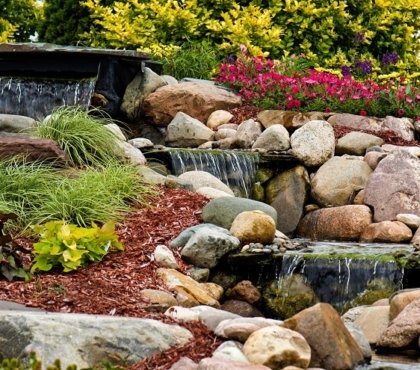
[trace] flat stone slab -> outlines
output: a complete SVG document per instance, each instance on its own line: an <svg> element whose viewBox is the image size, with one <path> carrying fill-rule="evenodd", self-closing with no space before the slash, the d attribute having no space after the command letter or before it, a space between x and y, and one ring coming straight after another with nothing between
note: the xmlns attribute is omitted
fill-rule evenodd
<svg viewBox="0 0 420 370"><path fill-rule="evenodd" d="M53 364L56 359L60 359L63 369L74 363L79 368L92 368L107 360L117 365L131 365L158 352L164 351L173 346L183 345L192 339L192 335L188 330L177 325L169 325L156 320L98 315L52 313L28 311L4 310L0 312L0 358L25 358L31 352L35 352L45 368Z"/></svg>

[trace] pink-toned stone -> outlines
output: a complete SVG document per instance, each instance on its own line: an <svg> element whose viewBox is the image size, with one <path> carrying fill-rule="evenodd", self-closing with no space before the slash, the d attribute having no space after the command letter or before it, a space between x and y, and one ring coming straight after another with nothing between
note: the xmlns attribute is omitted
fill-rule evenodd
<svg viewBox="0 0 420 370"><path fill-rule="evenodd" d="M164 126L170 123L175 116L177 112L183 112L194 118L198 119L202 122L206 122L211 113L217 110L227 110L237 107L241 105L241 98L233 93L215 86L196 82L187 82L179 84L163 86L147 96L143 103L143 108L146 116L150 117L154 124Z"/></svg>
<svg viewBox="0 0 420 370"><path fill-rule="evenodd" d="M237 284L230 290L229 294L229 298L241 300L249 303L250 304L254 304L258 302L261 298L261 294L257 288L253 285L251 281L243 280Z"/></svg>
<svg viewBox="0 0 420 370"><path fill-rule="evenodd" d="M411 230L408 226L403 223L399 221L384 221L377 223L373 223L367 226L365 230L362 233L360 237L361 241L370 242L394 242L396 243L409 241L413 235Z"/></svg>

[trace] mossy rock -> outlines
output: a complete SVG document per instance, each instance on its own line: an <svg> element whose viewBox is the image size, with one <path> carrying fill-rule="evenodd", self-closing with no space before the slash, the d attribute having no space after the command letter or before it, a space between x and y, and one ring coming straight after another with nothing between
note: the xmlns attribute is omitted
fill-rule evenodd
<svg viewBox="0 0 420 370"><path fill-rule="evenodd" d="M312 288L309 286L304 275L294 274L282 278L278 281L271 281L266 287L263 292L263 303L265 307L270 314L281 319L286 319L307 308L312 306L318 302L319 300Z"/></svg>
<svg viewBox="0 0 420 370"><path fill-rule="evenodd" d="M254 183L252 187L252 199L255 200L262 202L264 201L265 197L265 192L264 187L260 184L262 183L256 182L258 183Z"/></svg>

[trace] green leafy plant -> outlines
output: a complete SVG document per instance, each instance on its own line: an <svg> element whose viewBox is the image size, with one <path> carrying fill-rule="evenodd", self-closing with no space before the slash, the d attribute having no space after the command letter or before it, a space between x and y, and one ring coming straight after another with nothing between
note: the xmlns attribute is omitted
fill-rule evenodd
<svg viewBox="0 0 420 370"><path fill-rule="evenodd" d="M40 240L33 245L34 263L31 268L31 273L38 270L45 271L49 271L54 267L62 265L64 272L73 271L80 267L84 266L89 262L99 262L110 250L124 250L123 246L119 241L115 231L115 226L113 222L107 222L101 228L93 223L91 228L85 228L79 227L73 224L69 224L62 220L60 221L51 221L46 224L33 226L34 231L40 234Z"/></svg>
<svg viewBox="0 0 420 370"><path fill-rule="evenodd" d="M67 106L58 108L49 116L37 125L34 134L40 137L55 140L67 155L71 163L76 166L99 165L115 159L121 157L121 152L116 143L117 138L114 133L104 127L104 124L111 123L110 119L93 115L94 111L87 111L80 107Z"/></svg>

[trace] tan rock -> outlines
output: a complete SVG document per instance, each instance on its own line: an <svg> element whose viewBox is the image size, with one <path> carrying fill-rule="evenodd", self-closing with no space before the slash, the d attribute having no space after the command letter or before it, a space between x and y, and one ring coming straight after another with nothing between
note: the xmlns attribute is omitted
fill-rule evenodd
<svg viewBox="0 0 420 370"><path fill-rule="evenodd" d="M177 293L181 293L186 292L196 299L199 303L215 307L220 307L219 302L211 296L208 293L202 286L202 285L191 278L173 269L169 269L159 268L157 271L158 276L162 279L167 287Z"/></svg>
<svg viewBox="0 0 420 370"><path fill-rule="evenodd" d="M354 323L359 326L366 338L370 344L376 344L380 337L387 327L390 321L389 316L390 311L389 306L371 306L363 310L361 314L355 319Z"/></svg>
<svg viewBox="0 0 420 370"><path fill-rule="evenodd" d="M364 197L365 193L364 189L363 189L359 191L354 198L353 203L354 204L359 205L363 205L364 203Z"/></svg>
<svg viewBox="0 0 420 370"><path fill-rule="evenodd" d="M232 197L235 196L231 194L224 191L207 186L205 186L198 188L196 191L197 193L202 195L209 199L215 199L220 197L224 197L228 196Z"/></svg>
<svg viewBox="0 0 420 370"><path fill-rule="evenodd" d="M272 369L281 369L287 366L295 366L307 368L311 359L311 350L307 342L303 336L295 331L277 326L270 326L258 330L252 333L244 344L243 351L246 356L252 363L265 365Z"/></svg>
<svg viewBox="0 0 420 370"><path fill-rule="evenodd" d="M143 108L146 116L150 117L155 124L160 125L167 125L175 116L177 112L181 111L202 122L206 122L211 113L217 110L227 110L237 107L241 105L241 98L233 93L215 86L194 82L186 82L173 85L163 86L146 97L143 103Z"/></svg>
<svg viewBox="0 0 420 370"><path fill-rule="evenodd" d="M315 240L358 240L363 231L372 221L372 214L368 206L362 205L347 205L345 206L319 209L305 215L298 225L297 231L297 235Z"/></svg>
<svg viewBox="0 0 420 370"><path fill-rule="evenodd" d="M345 326L340 317L331 305L324 303L320 303L302 311L290 318L284 321L283 325L302 334L311 347L311 359L310 366L334 370L341 370L352 369L359 363L363 362L363 353L362 351Z"/></svg>
<svg viewBox="0 0 420 370"><path fill-rule="evenodd" d="M419 216L412 214L398 214L396 218L396 220L402 222L415 231L420 227L420 216Z"/></svg>
<svg viewBox="0 0 420 370"><path fill-rule="evenodd" d="M373 151L368 151L364 156L364 160L369 166L372 170L375 170L378 165L380 161L386 157L386 154L381 152Z"/></svg>
<svg viewBox="0 0 420 370"><path fill-rule="evenodd" d="M176 291L176 297L177 305L181 306L182 307L189 308L197 306L201 303L196 299L182 287L178 287Z"/></svg>
<svg viewBox="0 0 420 370"><path fill-rule="evenodd" d="M381 221L383 222L373 223L367 226L360 236L361 241L372 242L396 242L394 243L409 241L413 235L411 229L403 223L398 221Z"/></svg>
<svg viewBox="0 0 420 370"><path fill-rule="evenodd" d="M262 365L251 364L238 361L232 361L224 359L216 358L206 358L201 360L197 369L198 370L270 370L270 368Z"/></svg>
<svg viewBox="0 0 420 370"><path fill-rule="evenodd" d="M390 299L390 311L389 315L391 321L398 316L400 312L402 312L405 307L413 301L420 298L420 289L409 289L400 291L393 295Z"/></svg>
<svg viewBox="0 0 420 370"><path fill-rule="evenodd" d="M222 298L224 291L223 287L222 287L219 285L211 282L207 282L205 283L201 283L201 287L207 291L209 295L218 301Z"/></svg>
<svg viewBox="0 0 420 370"><path fill-rule="evenodd" d="M407 346L411 343L418 340L420 333L420 299L416 299L406 306L400 314L393 320L385 331L384 331L377 344L380 347L399 348Z"/></svg>
<svg viewBox="0 0 420 370"><path fill-rule="evenodd" d="M212 112L208 118L206 124L208 128L214 129L223 124L227 124L233 116L234 115L225 110L215 110L217 111Z"/></svg>
<svg viewBox="0 0 420 370"><path fill-rule="evenodd" d="M169 307L173 306L177 304L177 300L173 297L173 295L167 292L159 290L153 289L143 289L140 293L141 297L153 304L157 304L167 306Z"/></svg>
<svg viewBox="0 0 420 370"><path fill-rule="evenodd" d="M364 156L367 148L377 145L379 146L385 143L383 139L377 136L361 132L354 131L345 135L338 140L336 147L336 154L340 155L345 154Z"/></svg>
<svg viewBox="0 0 420 370"><path fill-rule="evenodd" d="M253 285L251 281L247 280L243 280L234 286L229 292L229 298L235 299L242 300L250 304L254 304L258 302L261 298L261 294L259 290Z"/></svg>
<svg viewBox="0 0 420 370"><path fill-rule="evenodd" d="M274 238L276 229L276 225L272 218L263 212L255 210L256 211L246 211L238 214L234 220L230 229L231 234L240 240L243 244L250 243L258 243L267 244L272 242Z"/></svg>
<svg viewBox="0 0 420 370"><path fill-rule="evenodd" d="M420 226L415 233L413 237L410 242L413 246L415 249L420 250Z"/></svg>
<svg viewBox="0 0 420 370"><path fill-rule="evenodd" d="M276 124L280 124L289 129L297 129L301 127L306 123L312 120L324 120L324 114L320 112L305 112L303 113L291 111L277 110L266 110L261 112L257 116L257 120L266 128Z"/></svg>

